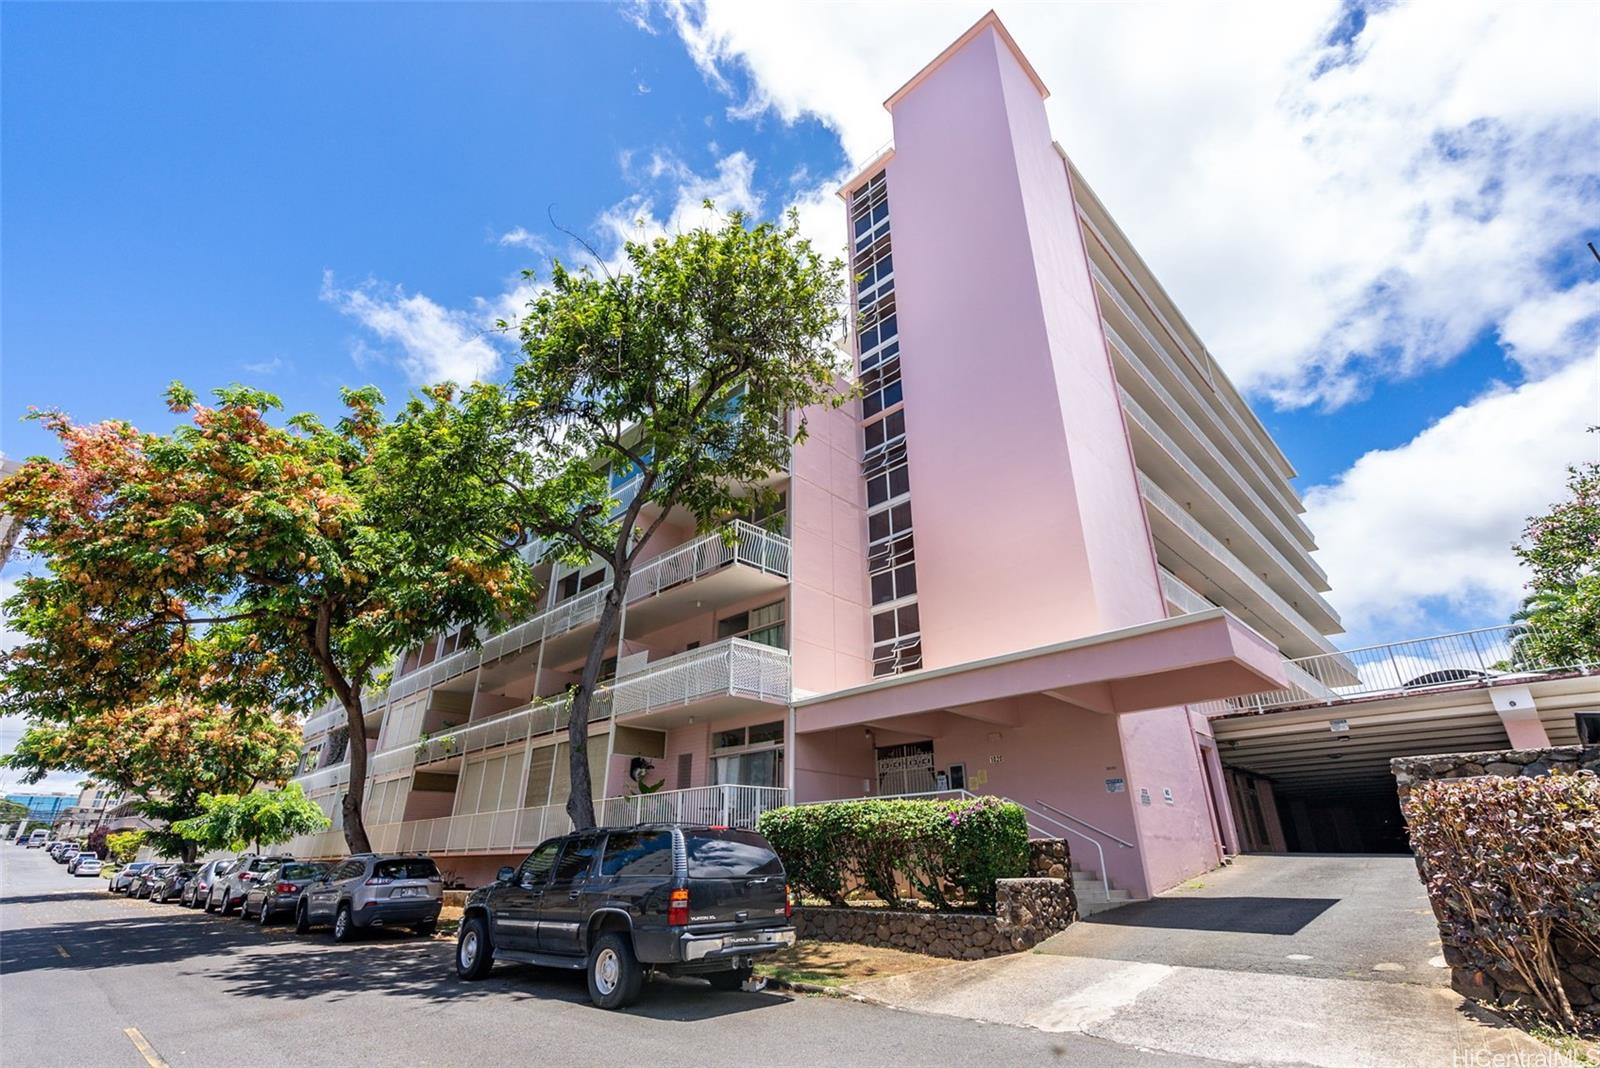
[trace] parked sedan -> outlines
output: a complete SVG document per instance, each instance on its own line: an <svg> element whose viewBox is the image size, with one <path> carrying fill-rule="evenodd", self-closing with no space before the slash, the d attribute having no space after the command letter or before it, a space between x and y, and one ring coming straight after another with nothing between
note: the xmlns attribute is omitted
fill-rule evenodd
<svg viewBox="0 0 1600 1068"><path fill-rule="evenodd" d="M129 898L149 898L156 883L167 875L177 865L173 864L162 864L149 867L137 877L130 886L128 894Z"/></svg>
<svg viewBox="0 0 1600 1068"><path fill-rule="evenodd" d="M74 875L80 877L100 874L102 870L102 861L91 853L79 857L71 869Z"/></svg>
<svg viewBox="0 0 1600 1068"><path fill-rule="evenodd" d="M215 881L225 875L234 863L229 859L220 859L206 862L184 887L179 897L179 904L184 907L197 907L203 903L208 896Z"/></svg>
<svg viewBox="0 0 1600 1068"><path fill-rule="evenodd" d="M269 924L276 915L295 912L302 890L309 884L321 878L328 870L329 865L291 860L265 873L261 879L251 882L241 906L241 917L247 919L254 913L262 926Z"/></svg>
<svg viewBox="0 0 1600 1068"><path fill-rule="evenodd" d="M149 897L153 902L166 902L178 899L187 884L198 870L199 866L191 863L181 863L170 866L165 875L153 880Z"/></svg>
<svg viewBox="0 0 1600 1068"><path fill-rule="evenodd" d="M145 870L152 866L152 862L133 862L121 868L112 879L108 887L108 892L119 893L126 893L133 884L134 880L142 876Z"/></svg>
<svg viewBox="0 0 1600 1068"><path fill-rule="evenodd" d="M67 871L72 874L77 874L81 863L88 859L98 859L97 854L89 850L79 850L69 860L67 864Z"/></svg>

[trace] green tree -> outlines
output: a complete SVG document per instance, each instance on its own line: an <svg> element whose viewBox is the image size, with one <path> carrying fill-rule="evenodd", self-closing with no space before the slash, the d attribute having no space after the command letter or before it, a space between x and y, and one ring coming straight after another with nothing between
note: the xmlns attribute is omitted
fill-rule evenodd
<svg viewBox="0 0 1600 1068"><path fill-rule="evenodd" d="M106 836L105 843L108 856L115 863L124 865L132 862L146 839L146 831L126 831L112 833Z"/></svg>
<svg viewBox="0 0 1600 1068"><path fill-rule="evenodd" d="M528 532L549 540L552 553L598 558L611 569L602 609L571 703L568 728L571 784L566 810L579 828L595 825L586 745L589 709L640 552L670 514L689 514L701 531L711 529L769 496L762 483L787 466L793 446L807 436L807 408L847 400L842 351L836 346L845 291L841 263L827 262L800 236L793 212L783 224L754 224L735 211L717 227L625 245L626 268L620 273L569 270L556 261L547 287L535 297L517 325L522 355L497 406L515 430L494 452L524 456L512 491L523 501L532 487L562 487L533 500L520 517ZM626 487L614 498L611 485Z"/></svg>
<svg viewBox="0 0 1600 1068"><path fill-rule="evenodd" d="M14 824L28 816L28 810L27 806L16 802L0 800L0 823L7 823Z"/></svg>
<svg viewBox="0 0 1600 1068"><path fill-rule="evenodd" d="M1520 667L1561 667L1600 663L1600 462L1592 461L1568 466L1567 497L1542 514L1530 517L1514 552L1529 571L1528 594L1512 622L1524 625L1515 642L1515 658Z"/></svg>
<svg viewBox="0 0 1600 1068"><path fill-rule="evenodd" d="M91 774L97 782L134 797L139 812L164 826L150 832L150 842L164 854L193 860L193 843L172 832L170 825L198 813L202 794L249 791L258 784L280 785L295 768L301 734L290 717L220 708L189 701L176 700L81 715L66 723L32 721L11 754L0 760L0 765L21 770L24 782L37 782L52 771L75 770Z"/></svg>
<svg viewBox="0 0 1600 1068"><path fill-rule="evenodd" d="M169 407L191 419L167 436L139 432L124 422L79 426L57 412L42 416L61 441L62 460L33 459L0 486L0 506L23 521L30 549L49 569L23 578L6 608L27 641L5 657L0 709L55 723L180 696L220 706L309 710L333 694L346 711L351 784L342 804L346 838L352 852L369 849L360 808L367 756L363 695L398 651L452 625L492 622L529 604L528 573L514 554L515 531L502 530L498 497L476 484L461 493L449 477L428 485L426 495L399 499L385 479L399 462L419 459L415 451L452 442L409 433L393 447L377 390L344 391L348 415L332 428L307 414L272 423L280 402L270 394L238 386L216 391L217 406L198 405L192 393L177 383L168 392ZM447 392L407 409L414 415L449 400ZM422 455L435 472L450 465Z"/></svg>
<svg viewBox="0 0 1600 1068"><path fill-rule="evenodd" d="M174 824L173 831L205 850L238 850L251 843L258 852L262 845L275 845L300 835L326 830L331 824L319 807L305 796L298 784L292 784L280 790L233 794L206 795L200 798L201 814Z"/></svg>

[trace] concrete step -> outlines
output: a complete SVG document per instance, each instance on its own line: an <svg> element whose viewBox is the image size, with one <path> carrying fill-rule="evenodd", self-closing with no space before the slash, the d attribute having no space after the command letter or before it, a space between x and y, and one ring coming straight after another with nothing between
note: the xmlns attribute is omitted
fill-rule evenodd
<svg viewBox="0 0 1600 1068"><path fill-rule="evenodd" d="M1078 910L1080 918L1087 918L1106 911L1131 903L1131 899L1126 891L1113 890L1109 901L1100 893L1080 895L1078 899Z"/></svg>

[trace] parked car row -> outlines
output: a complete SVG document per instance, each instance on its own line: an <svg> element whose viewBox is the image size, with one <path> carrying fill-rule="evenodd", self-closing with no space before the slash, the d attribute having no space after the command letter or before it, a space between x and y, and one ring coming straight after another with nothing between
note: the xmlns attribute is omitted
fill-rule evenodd
<svg viewBox="0 0 1600 1068"><path fill-rule="evenodd" d="M408 927L423 937L435 933L442 904L442 878L433 860L425 856L356 855L336 864L298 860L290 856L246 853L233 858L194 863L133 862L119 869L108 882L108 892L228 915L236 914L264 925L292 918L299 934L317 927L329 927L336 941L351 941L363 928Z"/></svg>
<svg viewBox="0 0 1600 1068"><path fill-rule="evenodd" d="M69 873L78 876L99 875L102 869L102 862L96 853L75 843L63 840L48 843L48 854L58 863L65 864Z"/></svg>
<svg viewBox="0 0 1600 1068"><path fill-rule="evenodd" d="M767 840L756 832L719 826L653 824L576 832L540 843L517 867L502 867L493 883L473 891L466 899L454 957L458 977L467 980L483 979L497 960L585 971L591 1000L603 1009L621 1008L638 999L644 979L652 973L705 978L717 990L736 990L751 978L756 958L793 945L792 902L783 865ZM263 925L292 916L297 934L326 926L336 941L350 941L364 928L406 927L425 937L435 933L442 906L442 879L430 857L358 853L334 864L246 853L201 864L135 862L118 870L109 882L109 892L252 919Z"/></svg>

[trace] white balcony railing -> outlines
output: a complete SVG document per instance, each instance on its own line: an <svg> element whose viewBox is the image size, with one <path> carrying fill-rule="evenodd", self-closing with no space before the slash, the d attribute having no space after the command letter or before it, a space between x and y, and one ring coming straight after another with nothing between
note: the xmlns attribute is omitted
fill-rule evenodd
<svg viewBox="0 0 1600 1068"><path fill-rule="evenodd" d="M1293 685L1289 688L1192 706L1208 715L1252 712L1424 691L1435 688L1509 681L1533 674L1596 670L1600 664L1580 660L1559 663L1538 655L1531 639L1537 636L1536 629L1526 624L1510 624L1283 661Z"/></svg>
<svg viewBox="0 0 1600 1068"><path fill-rule="evenodd" d="M1199 487L1206 498L1216 504L1260 551L1276 565L1278 570L1293 582L1298 592L1330 618L1337 621L1336 613L1301 571L1284 556L1259 527L1245 517L1243 513L1179 446L1158 422L1137 403L1126 390L1119 387L1118 391L1126 412L1160 447L1175 464Z"/></svg>
<svg viewBox="0 0 1600 1068"><path fill-rule="evenodd" d="M348 759L338 764L297 775L291 781L299 784L304 792L308 794L348 784L350 775Z"/></svg>
<svg viewBox="0 0 1600 1068"><path fill-rule="evenodd" d="M754 828L760 813L789 804L789 791L784 788L725 784L606 799L600 821L608 827L657 822L670 822Z"/></svg>
<svg viewBox="0 0 1600 1068"><path fill-rule="evenodd" d="M630 577L626 603L633 604L736 563L786 578L790 575L790 544L787 538L737 519L722 531L716 531L645 562ZM604 604L606 589L603 585L554 606L486 640L477 648L463 650L400 678L391 684L387 699L395 701L487 663L518 652L548 638L563 634L598 620Z"/></svg>
<svg viewBox="0 0 1600 1068"><path fill-rule="evenodd" d="M790 653L742 639L733 638L645 665L643 670L596 691L590 709L590 722L681 706L722 695L786 703L790 696ZM537 702L525 708L373 755L371 765L391 771L406 761L422 764L538 737L566 727L571 699L564 695Z"/></svg>
<svg viewBox="0 0 1600 1068"><path fill-rule="evenodd" d="M1228 568L1231 573L1282 618L1285 624L1323 648L1329 648L1327 639L1312 627L1301 612L1290 605L1235 555L1180 504L1142 472L1137 473L1142 495L1148 503Z"/></svg>
<svg viewBox="0 0 1600 1068"><path fill-rule="evenodd" d="M1182 613L1187 614L1205 611L1217 607L1164 568L1160 568L1159 573L1160 584L1165 599Z"/></svg>
<svg viewBox="0 0 1600 1068"><path fill-rule="evenodd" d="M723 695L786 703L791 695L791 655L786 651L736 637L648 664L640 673L617 680L613 688L614 714L618 717L643 714Z"/></svg>

